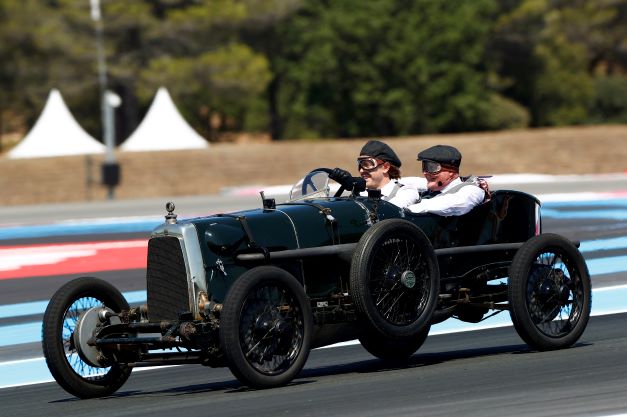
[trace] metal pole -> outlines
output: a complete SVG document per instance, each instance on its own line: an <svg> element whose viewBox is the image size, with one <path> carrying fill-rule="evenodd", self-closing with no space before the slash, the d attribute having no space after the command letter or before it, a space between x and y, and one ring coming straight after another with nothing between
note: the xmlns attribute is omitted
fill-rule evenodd
<svg viewBox="0 0 627 417"><path fill-rule="evenodd" d="M95 23L99 86L101 103L101 113L102 135L106 149L105 159L102 170L103 182L108 188L108 199L114 199L114 188L119 180L119 167L116 161L114 151L115 144L113 123L114 123L113 107L108 100L107 79L107 74L106 63L104 53L104 44L103 25L100 7L100 0L90 0L91 10L91 18Z"/></svg>
<svg viewBox="0 0 627 417"><path fill-rule="evenodd" d="M104 110L103 115L103 120L105 128L104 131L104 140L106 147L106 151L105 162L110 163L115 163L114 146L115 146L114 129L115 124L114 119L114 107L112 103L113 98L110 96L116 96L108 90L105 90L103 98L103 106Z"/></svg>
<svg viewBox="0 0 627 417"><path fill-rule="evenodd" d="M90 0L91 10L91 19L95 22L96 40L97 59L98 69L98 76L100 92L101 106L101 118L103 139L106 139L107 135L106 116L106 99L105 94L107 89L107 85L106 62L104 57L103 36L103 26L100 9L100 0ZM109 152L107 152L107 160L109 157Z"/></svg>

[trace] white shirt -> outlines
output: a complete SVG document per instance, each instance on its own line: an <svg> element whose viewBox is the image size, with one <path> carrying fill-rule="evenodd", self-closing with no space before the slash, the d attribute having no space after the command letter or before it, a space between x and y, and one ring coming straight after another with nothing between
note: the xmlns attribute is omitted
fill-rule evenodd
<svg viewBox="0 0 627 417"><path fill-rule="evenodd" d="M402 182L400 181L392 180L387 183L381 190L382 199L387 201L401 208L405 208L419 200L420 196L418 189L410 186L402 186ZM398 189L395 195L391 199L389 197L398 185ZM361 196L367 196L367 192L362 192Z"/></svg>
<svg viewBox="0 0 627 417"><path fill-rule="evenodd" d="M476 206L482 203L485 197L485 193L483 189L475 185L467 185L451 192L452 189L462 183L461 179L457 178L440 191L442 193L428 199L423 199L416 204L410 205L407 209L414 213L432 213L444 216L455 216L462 215L468 212Z"/></svg>

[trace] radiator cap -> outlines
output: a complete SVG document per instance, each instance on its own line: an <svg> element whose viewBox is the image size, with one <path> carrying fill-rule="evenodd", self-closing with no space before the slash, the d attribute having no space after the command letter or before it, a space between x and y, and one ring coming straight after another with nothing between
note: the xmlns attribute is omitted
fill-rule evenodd
<svg viewBox="0 0 627 417"><path fill-rule="evenodd" d="M171 224L176 224L177 220L177 215L173 213L175 209L175 206L173 202L167 202L165 207L168 214L165 217L165 219L166 223Z"/></svg>

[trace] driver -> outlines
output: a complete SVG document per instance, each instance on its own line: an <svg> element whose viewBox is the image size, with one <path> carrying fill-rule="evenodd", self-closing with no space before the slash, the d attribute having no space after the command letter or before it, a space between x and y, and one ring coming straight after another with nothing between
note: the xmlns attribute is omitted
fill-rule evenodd
<svg viewBox="0 0 627 417"><path fill-rule="evenodd" d="M417 189L413 187L406 187L399 181L401 177L400 169L401 161L391 147L383 142L376 140L370 140L363 146L357 159L357 167L361 177L366 182L366 189L371 190L380 190L382 199L398 206L404 208L414 203L419 200L419 194ZM341 183L343 178L352 178L350 173L337 167L329 177ZM367 195L367 192L363 192L362 195Z"/></svg>

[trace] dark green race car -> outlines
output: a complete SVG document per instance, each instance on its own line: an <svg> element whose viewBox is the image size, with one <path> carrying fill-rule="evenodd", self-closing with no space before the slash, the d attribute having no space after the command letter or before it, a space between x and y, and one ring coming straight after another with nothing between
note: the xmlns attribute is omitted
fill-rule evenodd
<svg viewBox="0 0 627 417"><path fill-rule="evenodd" d="M65 390L80 398L102 397L117 391L129 377L133 367L193 363L209 366L227 366L242 383L257 389L287 384L301 371L312 348L357 338L370 353L384 360L397 361L409 358L424 343L431 325L451 318L475 323L499 311L507 310L520 337L535 350L568 348L578 340L588 323L591 305L591 285L587 266L576 245L557 234L541 234L540 203L535 197L516 191L495 191L489 201L462 216L454 217L410 213L380 199L375 191L367 197L358 196L364 187L359 178L344 184L330 197L329 169L315 169L293 187L288 203L278 204L262 197L263 208L178 221L172 203L167 203L165 222L153 231L148 246L147 281L147 305L131 308L118 290L99 278L81 277L61 287L50 300L43 322L43 349L50 372Z"/></svg>

